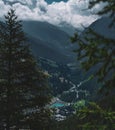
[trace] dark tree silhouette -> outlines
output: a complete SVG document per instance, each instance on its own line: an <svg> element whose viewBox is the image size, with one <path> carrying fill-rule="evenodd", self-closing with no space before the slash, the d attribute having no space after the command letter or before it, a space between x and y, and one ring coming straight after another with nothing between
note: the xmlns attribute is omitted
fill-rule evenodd
<svg viewBox="0 0 115 130"><path fill-rule="evenodd" d="M30 123L29 120L33 121L34 120L33 115L40 117L36 120L39 124L39 120L43 120L41 116L39 115L43 115L40 113L45 113L46 105L50 101L50 97L47 79L47 77L43 71L39 68L30 50L29 45L26 41L26 38L22 28L22 23L18 19L16 15L14 10L11 9L7 14L5 17L5 21L4 23L0 22L0 124L1 128L5 129L6 126L6 130L10 130L11 127L16 127L17 129L21 127L19 126L24 126L29 127Z"/></svg>
<svg viewBox="0 0 115 130"><path fill-rule="evenodd" d="M82 127L79 129L90 130L95 129L106 130L111 129L111 130L115 129L115 124L114 126L115 118L115 114L114 110L115 106L115 95L114 97L115 91L115 38L110 38L103 35L101 35L90 28L89 28L85 31L84 35L78 35L77 33L71 38L72 42L77 42L78 46L78 48L74 51L77 53L78 59L81 63L82 68L88 71L92 69L93 71L93 78L97 77L98 81L101 82L102 87L101 88L101 93L106 92L107 95L103 97L102 95L99 102L99 100L94 103L90 103L85 107L79 111L77 111L77 116L80 121L80 123L78 120L78 126ZM98 15L104 15L106 14L111 20L112 21L110 25L107 26L114 28L115 18L115 0L90 0L89 5L89 9L93 8L96 5L101 3L101 2L105 3L105 5L103 9L97 12Z"/></svg>
<svg viewBox="0 0 115 130"><path fill-rule="evenodd" d="M96 13L99 15L105 15L105 14L110 16L112 18L112 22L110 26L112 26L115 22L115 0L90 0L89 3L89 9L93 8L95 5L102 3L104 3L104 7L99 11Z"/></svg>
<svg viewBox="0 0 115 130"><path fill-rule="evenodd" d="M87 71L91 69L93 67L95 67L96 71L94 73L94 77L96 76L98 79L99 82L100 80L106 90L107 87L107 93L110 89L110 91L114 89L115 79L115 41L114 37L113 39L111 39L106 37L99 34L93 30L91 29L89 29L86 33L84 37L78 36L76 33L72 39L72 42L76 42L77 41L79 47L76 50L76 51L78 55L78 60L82 61L81 62L82 67ZM113 0L90 0L89 5L89 9L93 8L96 4L100 4L101 2L106 3L103 9L99 11L96 13L100 15L107 14L108 12L108 16L110 16L111 21L112 21L110 25L107 25L114 28L115 18L115 1Z"/></svg>
<svg viewBox="0 0 115 130"><path fill-rule="evenodd" d="M84 37L80 38L82 37L77 36L77 33L72 39L72 41L75 42L77 41L79 47L74 51L77 52L77 57L81 62L81 67L87 71L88 71L93 68L94 69L93 73L94 77L97 77L98 81L103 83L101 85L105 87L101 87L107 90L106 92L110 91L114 89L115 77L115 73L114 75L115 69L115 45L115 39L109 39L103 36L102 36L94 31L90 29L89 29Z"/></svg>

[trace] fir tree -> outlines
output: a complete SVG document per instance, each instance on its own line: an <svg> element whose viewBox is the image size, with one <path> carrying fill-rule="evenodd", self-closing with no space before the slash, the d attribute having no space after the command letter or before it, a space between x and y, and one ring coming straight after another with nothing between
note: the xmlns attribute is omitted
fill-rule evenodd
<svg viewBox="0 0 115 130"><path fill-rule="evenodd" d="M5 21L4 23L0 23L0 124L2 129L3 129L10 130L11 127L16 127L17 129L21 126L29 127L29 120L33 118L34 120L33 115L42 115L41 112L45 111L45 106L50 100L49 89L47 85L47 77L43 72L38 66L30 50L29 45L26 38L22 28L22 23L18 19L16 15L14 10L11 9L7 14L5 17ZM38 122L43 117L37 116L39 117Z"/></svg>
<svg viewBox="0 0 115 130"><path fill-rule="evenodd" d="M100 10L98 12L99 15L108 14L106 13L114 14L115 16L115 1L113 0L90 0L89 3L89 8L93 8L96 4L104 3L105 4L103 8ZM112 14L112 16L113 16L113 15Z"/></svg>
<svg viewBox="0 0 115 130"><path fill-rule="evenodd" d="M71 40L73 41L71 42L75 42L77 41L79 47L74 51L77 52L78 56L78 60L82 61L81 62L82 68L86 70L87 71L91 69L92 67L97 66L97 68L94 74L93 75L97 77L99 82L100 82L105 85L103 85L104 91L107 87L107 91L106 92L113 90L114 90L115 78L115 41L114 37L113 39L108 38L97 33L93 30L89 28L84 37L82 37L82 38L76 34L74 36ZM89 9L93 8L96 4L100 4L101 2L106 3L103 9L99 11L96 13L100 15L107 14L111 17L112 21L110 25L107 25L114 28L115 18L115 1L113 0L90 0L89 5Z"/></svg>
<svg viewBox="0 0 115 130"><path fill-rule="evenodd" d="M91 103L86 107L77 112L78 119L80 120L78 127L80 127L80 130L90 130L94 129L103 130L107 130L109 129L114 130L115 128L115 123L114 125L115 119L115 114L114 110L115 106L115 98L114 94L115 90L115 39L109 38L99 34L93 30L89 28L90 29L85 30L85 34L84 36L80 36L76 33L73 38L70 39L74 42L77 42L78 46L78 48L74 51L77 53L78 59L81 63L82 68L88 71L92 69L93 69L93 76L91 77L97 77L98 81L101 82L102 87L101 88L101 94L105 91L107 95L103 97L102 95L100 101L97 101L97 103ZM100 4L101 2L105 3L105 5L103 9L97 12L97 14L102 15L108 15L109 17L112 21L110 25L108 26L114 28L115 20L115 0L90 0L89 7L89 9L93 8L96 4Z"/></svg>
<svg viewBox="0 0 115 130"><path fill-rule="evenodd" d="M115 45L115 41L114 39L110 39L103 36L102 36L91 29L89 29L88 31L87 29L85 36L81 38L81 37L76 34L75 35L72 39L73 42L77 41L79 47L74 51L77 53L77 59L80 60L81 64L81 67L87 71L94 69L93 72L93 76L90 77L94 78L92 77L97 77L98 81L102 83L102 88L99 90L102 90L108 93L114 90L115 76L114 71L115 73L115 48L114 43Z"/></svg>
<svg viewBox="0 0 115 130"><path fill-rule="evenodd" d="M89 9L93 8L95 5L102 3L104 3L104 7L99 11L98 10L97 14L102 16L103 15L109 15L112 19L112 24L111 22L110 27L111 25L112 27L115 22L115 0L90 0L89 3Z"/></svg>

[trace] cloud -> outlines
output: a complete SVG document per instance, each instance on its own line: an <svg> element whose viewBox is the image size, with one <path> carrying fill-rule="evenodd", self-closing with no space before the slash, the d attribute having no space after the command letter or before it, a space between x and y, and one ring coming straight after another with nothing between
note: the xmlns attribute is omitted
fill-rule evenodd
<svg viewBox="0 0 115 130"><path fill-rule="evenodd" d="M19 17L20 18L24 20L33 20L46 21L52 24L57 25L61 25L59 24L66 22L64 23L70 24L74 27L78 28L82 28L82 25L87 26L89 25L99 17L91 13L101 8L99 5L95 7L96 8L92 10L88 10L88 4L89 0L69 0L66 2L60 1L62 2L54 2L50 4L49 4L44 0L23 0L23 3L22 0L4 0L10 2L10 6L8 2L4 3L3 1L0 1L0 17L4 17L2 16L8 11L11 6L12 5L13 8L16 9L16 12Z"/></svg>
<svg viewBox="0 0 115 130"><path fill-rule="evenodd" d="M2 1L0 1L0 17L3 17L11 7L8 5L4 5L4 2Z"/></svg>

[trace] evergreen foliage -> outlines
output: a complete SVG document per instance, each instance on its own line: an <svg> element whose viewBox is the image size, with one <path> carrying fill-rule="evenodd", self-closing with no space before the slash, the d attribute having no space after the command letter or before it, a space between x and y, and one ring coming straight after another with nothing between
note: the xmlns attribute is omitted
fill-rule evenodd
<svg viewBox="0 0 115 130"><path fill-rule="evenodd" d="M30 120L38 123L39 126L39 121L44 121L42 118L42 113L46 113L47 109L45 106L49 103L50 99L49 89L48 86L47 77L43 72L38 66L31 52L24 33L23 30L21 21L19 21L13 9L11 9L7 14L5 17L5 21L4 23L0 23L0 125L1 129L3 129L10 130L10 128L15 127L15 129L19 129L21 127L29 127L33 125L28 121ZM39 118L35 119L34 120L34 115ZM49 119L49 115L47 113L47 119Z"/></svg>
<svg viewBox="0 0 115 130"><path fill-rule="evenodd" d="M83 130L93 130L91 129L96 130L114 130L115 128L115 123L114 125L115 119L115 112L108 110L110 111L104 110L100 107L100 106L93 102L90 102L88 106L89 107L84 107L84 108L78 111L77 112L77 116L80 121L81 119L81 123L79 123L78 127L82 129Z"/></svg>
<svg viewBox="0 0 115 130"><path fill-rule="evenodd" d="M115 22L115 0L90 0L89 3L89 9L93 8L94 6L98 4L103 3L105 4L102 10L98 11L97 13L98 15L102 15L106 14L107 15L108 14L112 19L113 20L110 26L112 26Z"/></svg>
<svg viewBox="0 0 115 130"><path fill-rule="evenodd" d="M89 3L89 8L93 8L96 4L100 4L102 1L102 3L106 3L103 9L98 12L98 14L103 15L101 14L114 13L115 9L115 1L113 0L90 0Z"/></svg>
<svg viewBox="0 0 115 130"><path fill-rule="evenodd" d="M114 89L115 77L115 48L114 43L115 45L115 39L110 39L103 36L102 36L94 31L90 29L89 29L84 37L77 36L77 34L76 33L73 39L72 37L72 41L74 42L77 41L79 47L74 51L77 52L77 58L81 63L82 68L88 71L93 68L94 69L93 73L93 77L97 77L99 82L102 82L104 90L108 93L110 91Z"/></svg>
<svg viewBox="0 0 115 130"><path fill-rule="evenodd" d="M90 102L86 105L88 106L85 106L80 109L76 109L76 114L70 116L64 120L62 121L54 121L50 122L53 124L50 125L50 129L48 130L62 130L60 129L65 130L114 130L115 128L115 112L110 110L106 110L102 109L99 105L93 102Z"/></svg>
<svg viewBox="0 0 115 130"><path fill-rule="evenodd" d="M107 87L107 91L106 91L108 94L108 91L114 90L115 78L115 39L113 39L107 38L95 32L94 30L90 29L87 32L87 36L86 34L84 38L82 37L81 39L76 33L72 39L71 37L72 42L76 42L77 40L79 48L76 50L75 51L78 55L78 60L82 61L81 62L82 68L83 68L87 71L96 66L97 69L96 70L94 74L94 78L96 76L98 77L98 81L101 81L105 89L104 89L105 91ZM109 26L114 28L115 18L115 1L113 0L90 0L89 3L89 9L93 8L96 5L102 3L100 2L105 3L105 4L104 8L96 13L99 15L107 14L111 17L112 21L111 25Z"/></svg>
<svg viewBox="0 0 115 130"><path fill-rule="evenodd" d="M78 48L74 51L77 53L78 59L81 63L82 68L86 70L86 71L93 70L93 77L97 77L98 81L101 82L102 88L101 87L101 92L106 92L107 96L105 97L102 96L99 102L97 103L89 103L89 105L77 111L76 112L77 115L75 119L70 119L76 121L76 129L79 130L93 130L91 129L98 130L114 130L115 128L115 114L114 110L115 106L115 98L114 94L115 90L115 38L111 39L101 35L91 29L88 29L85 34L84 36L78 36L77 32L72 39L71 37L72 42L77 42L78 46ZM109 26L114 28L115 18L115 1L113 0L90 0L89 5L89 9L93 8L97 3L98 5L101 1L102 2L106 3L104 7L101 11L98 12L99 16L100 15L106 14L111 16L112 22Z"/></svg>

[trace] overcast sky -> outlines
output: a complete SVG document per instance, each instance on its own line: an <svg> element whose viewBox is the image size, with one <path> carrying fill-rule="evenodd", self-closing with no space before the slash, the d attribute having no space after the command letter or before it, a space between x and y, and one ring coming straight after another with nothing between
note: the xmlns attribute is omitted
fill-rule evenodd
<svg viewBox="0 0 115 130"><path fill-rule="evenodd" d="M99 17L93 14L102 7L99 5L96 6L95 9L91 10L88 10L88 4L89 0L63 0L65 1L57 0L36 0L0 0L0 17L4 17L3 16L11 7L11 6L15 9L16 9L17 14L19 17L20 18L24 20L31 20L46 21L55 25L58 25L65 22L77 28L81 28L81 25L87 26L89 25ZM9 3L10 2L12 3Z"/></svg>

